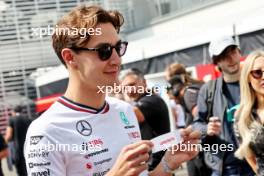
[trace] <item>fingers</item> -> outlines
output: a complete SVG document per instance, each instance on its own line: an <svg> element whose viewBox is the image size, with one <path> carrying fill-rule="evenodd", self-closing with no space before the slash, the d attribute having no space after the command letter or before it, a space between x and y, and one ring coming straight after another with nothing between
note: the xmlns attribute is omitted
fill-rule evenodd
<svg viewBox="0 0 264 176"><path fill-rule="evenodd" d="M201 133L197 130L193 131L192 126L190 126L180 131L182 139L182 141L184 141L194 139L200 139L201 137Z"/></svg>
<svg viewBox="0 0 264 176"><path fill-rule="evenodd" d="M125 176L136 176L138 175L142 172L147 169L147 162L149 158L149 154L148 153L154 145L149 141L144 140L146 141L140 141L136 143L128 145L123 148L111 170L108 172L108 176L118 176L116 175Z"/></svg>
<svg viewBox="0 0 264 176"><path fill-rule="evenodd" d="M192 127L190 126L184 129L181 129L180 132L182 139L185 140L189 135L192 131Z"/></svg>
<svg viewBox="0 0 264 176"><path fill-rule="evenodd" d="M196 131L191 132L189 136L190 139L200 139L201 137L201 132L197 131L199 130L194 130Z"/></svg>
<svg viewBox="0 0 264 176"><path fill-rule="evenodd" d="M145 170L149 169L148 168L148 167L147 163L143 163L145 164L138 165L137 167L130 169L129 173L130 171L129 175L136 176L138 175Z"/></svg>
<svg viewBox="0 0 264 176"><path fill-rule="evenodd" d="M207 131L208 135L212 135L210 136L215 135L219 135L221 130L221 125L220 121L213 121L208 123L208 127Z"/></svg>
<svg viewBox="0 0 264 176"><path fill-rule="evenodd" d="M210 117L209 122L220 122L220 121L219 117Z"/></svg>
<svg viewBox="0 0 264 176"><path fill-rule="evenodd" d="M188 149L192 150L195 149L199 147L199 145L195 145L201 143L201 140L199 139L191 139L187 141L185 141L179 145L187 144L185 145L189 147L186 149L190 150Z"/></svg>
<svg viewBox="0 0 264 176"><path fill-rule="evenodd" d="M216 136L220 134L219 130L217 129L208 129L207 134L210 136L215 136L216 134Z"/></svg>
<svg viewBox="0 0 264 176"><path fill-rule="evenodd" d="M147 161L149 160L149 156L150 157L148 152L151 150L151 146L149 143L143 142L142 141L141 145L134 145L132 149L126 152L125 157L128 162L128 166L130 175L138 175L145 170L147 170L148 166Z"/></svg>
<svg viewBox="0 0 264 176"><path fill-rule="evenodd" d="M151 141L145 140L140 141L129 145L128 145L125 147L123 149L124 152L137 148L139 146L143 145L144 144L152 148L153 147L153 143Z"/></svg>
<svg viewBox="0 0 264 176"><path fill-rule="evenodd" d="M181 130L181 134L186 135L188 135L193 131L191 126L189 126L186 128Z"/></svg>
<svg viewBox="0 0 264 176"><path fill-rule="evenodd" d="M210 117L207 129L207 133L209 136L218 135L220 134L221 128L221 122L219 118L220 117Z"/></svg>
<svg viewBox="0 0 264 176"><path fill-rule="evenodd" d="M214 127L221 127L221 123L219 121L215 121L213 122L209 122L208 125Z"/></svg>
<svg viewBox="0 0 264 176"><path fill-rule="evenodd" d="M212 130L216 130L220 129L221 125L221 124L217 122L215 123L209 123L208 125L208 129Z"/></svg>
<svg viewBox="0 0 264 176"><path fill-rule="evenodd" d="M148 154L151 150L153 146L153 144L149 141L148 141L144 140L146 141L142 141L132 144L131 144L123 148L123 151L121 151L125 154L123 156L126 161L132 162L133 166L137 166L142 162L144 162L148 160L149 158L149 154Z"/></svg>
<svg viewBox="0 0 264 176"><path fill-rule="evenodd" d="M131 164L133 168L135 166L136 167L140 165L142 165L146 163L147 160L148 162L149 157L150 157L148 153L142 155L140 155L136 158L135 158Z"/></svg>
<svg viewBox="0 0 264 176"><path fill-rule="evenodd" d="M139 155L143 155L151 151L152 147L149 145L145 143L144 143L140 145L135 147L136 148L130 149L132 150L127 151L126 156L127 154L127 160L132 160L134 158L138 157Z"/></svg>
<svg viewBox="0 0 264 176"><path fill-rule="evenodd" d="M188 161L197 156L200 150L195 146L197 145L190 145L198 142L198 140L192 140L187 142L190 147L186 148L184 148L184 150L179 149L181 144L175 145L171 147L171 149L166 152L165 156L166 160L170 166L171 169L175 169L181 164L186 161Z"/></svg>

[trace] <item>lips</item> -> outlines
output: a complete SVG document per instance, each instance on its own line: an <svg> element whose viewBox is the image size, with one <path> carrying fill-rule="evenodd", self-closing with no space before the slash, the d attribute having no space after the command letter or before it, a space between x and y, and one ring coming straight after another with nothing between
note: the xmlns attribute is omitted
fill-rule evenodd
<svg viewBox="0 0 264 176"><path fill-rule="evenodd" d="M237 65L238 64L234 64L232 65L228 65L228 67L233 67Z"/></svg>
<svg viewBox="0 0 264 176"><path fill-rule="evenodd" d="M116 80L117 75L118 77L119 71L117 70L110 70L112 71L107 71L103 73L108 77L115 78Z"/></svg>
<svg viewBox="0 0 264 176"><path fill-rule="evenodd" d="M113 70L115 71L107 71L103 73L110 74L117 74L118 72L118 70Z"/></svg>
<svg viewBox="0 0 264 176"><path fill-rule="evenodd" d="M117 70L112 70L108 71L105 71L105 73L115 73L119 71Z"/></svg>
<svg viewBox="0 0 264 176"><path fill-rule="evenodd" d="M120 69L118 68L120 67L113 67L108 70L104 71L105 74L118 74Z"/></svg>

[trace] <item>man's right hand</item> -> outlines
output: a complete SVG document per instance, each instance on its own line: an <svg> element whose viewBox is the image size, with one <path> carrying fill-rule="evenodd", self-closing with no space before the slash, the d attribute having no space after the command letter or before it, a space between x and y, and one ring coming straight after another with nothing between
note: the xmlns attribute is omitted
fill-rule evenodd
<svg viewBox="0 0 264 176"><path fill-rule="evenodd" d="M218 136L220 134L221 130L221 122L219 118L220 117L210 117L207 129L207 135L212 136L216 136L214 135Z"/></svg>
<svg viewBox="0 0 264 176"><path fill-rule="evenodd" d="M149 158L149 153L151 150L153 146L153 144L149 141L144 140L136 143L125 146L121 151L114 165L110 171L105 175L108 176L137 176L142 172L148 168L148 164L147 162Z"/></svg>

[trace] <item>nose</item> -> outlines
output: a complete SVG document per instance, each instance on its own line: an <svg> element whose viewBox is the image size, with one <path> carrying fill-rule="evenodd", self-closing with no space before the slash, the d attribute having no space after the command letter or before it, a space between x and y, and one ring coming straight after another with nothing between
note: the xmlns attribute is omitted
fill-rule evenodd
<svg viewBox="0 0 264 176"><path fill-rule="evenodd" d="M112 52L112 54L109 60L110 64L113 65L120 66L121 64L121 58L117 53L116 49L114 48Z"/></svg>
<svg viewBox="0 0 264 176"><path fill-rule="evenodd" d="M231 55L229 55L226 59L227 62L231 64L235 63L237 60L237 56L233 54Z"/></svg>

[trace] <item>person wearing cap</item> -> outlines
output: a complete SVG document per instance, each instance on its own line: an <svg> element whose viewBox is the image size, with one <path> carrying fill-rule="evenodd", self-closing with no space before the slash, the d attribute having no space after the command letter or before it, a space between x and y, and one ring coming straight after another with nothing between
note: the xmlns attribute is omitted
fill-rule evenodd
<svg viewBox="0 0 264 176"><path fill-rule="evenodd" d="M234 155L234 153L238 147L238 143L234 132L232 119L226 117L228 116L227 111L240 103L240 87L239 83L240 71L240 63L241 53L239 48L231 36L224 36L212 41L209 46L209 53L213 63L218 67L222 74L219 78L213 81L210 81L201 87L198 97L198 113L197 118L192 126L196 129L200 130L202 134L202 139L205 143L210 142L214 144L217 143L218 146L223 145L229 149L222 149L217 151L217 155L207 155L211 157L205 157L205 161L213 171L212 175L215 176L221 175L226 176L233 175L231 176L254 175L251 169L245 161L237 159ZM211 106L208 102L210 95L211 92L212 99Z"/></svg>

